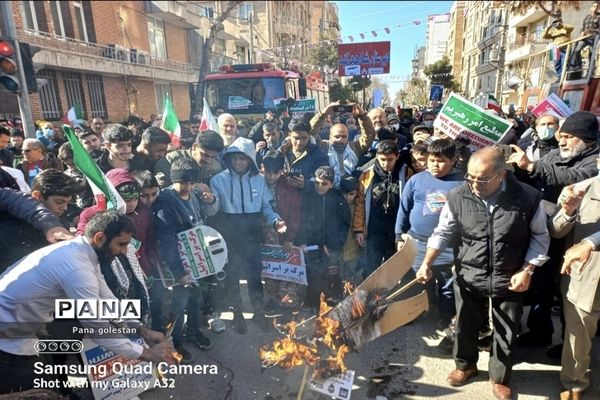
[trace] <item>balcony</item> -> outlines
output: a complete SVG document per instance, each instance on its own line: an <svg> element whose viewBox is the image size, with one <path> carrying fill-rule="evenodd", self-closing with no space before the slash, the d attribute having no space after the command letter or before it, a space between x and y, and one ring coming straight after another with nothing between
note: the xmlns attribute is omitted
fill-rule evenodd
<svg viewBox="0 0 600 400"><path fill-rule="evenodd" d="M150 1L144 0L145 12L184 29L195 29L201 27L201 17L190 9L186 3L187 2L173 1Z"/></svg>
<svg viewBox="0 0 600 400"><path fill-rule="evenodd" d="M528 10L525 14L521 15L514 15L510 17L508 22L510 28L519 27L525 27L534 22L542 18L547 17L544 11L535 7Z"/></svg>
<svg viewBox="0 0 600 400"><path fill-rule="evenodd" d="M497 70L498 65L495 62L493 63L489 61L486 61L476 66L475 71L478 76Z"/></svg>
<svg viewBox="0 0 600 400"><path fill-rule="evenodd" d="M19 40L42 48L34 57L34 62L44 64L55 68L76 70L115 75L123 75L160 80L166 80L176 82L195 82L198 77L199 69L191 64L177 62L153 57L148 53L138 49L132 49L116 45L102 45L69 39L65 40L58 40L49 35L42 35L38 33L30 33L26 31L19 34Z"/></svg>
<svg viewBox="0 0 600 400"><path fill-rule="evenodd" d="M532 42L528 40L521 38L517 38L515 41L509 42L505 56L505 63L512 63L512 62L526 59L532 54L536 53L545 49L548 43L542 42Z"/></svg>

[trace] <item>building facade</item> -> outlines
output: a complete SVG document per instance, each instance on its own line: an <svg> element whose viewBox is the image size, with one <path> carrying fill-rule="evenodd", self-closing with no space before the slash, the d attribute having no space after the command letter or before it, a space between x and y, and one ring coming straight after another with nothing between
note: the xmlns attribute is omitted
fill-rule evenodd
<svg viewBox="0 0 600 400"><path fill-rule="evenodd" d="M432 64L442 59L447 50L450 25L450 13L438 14L428 16L426 35L426 48L424 58L425 66Z"/></svg>
<svg viewBox="0 0 600 400"><path fill-rule="evenodd" d="M463 35L464 29L464 23L465 1L455 1L450 11L450 21L448 43L446 54L452 66L452 73L457 83L461 84L462 70Z"/></svg>

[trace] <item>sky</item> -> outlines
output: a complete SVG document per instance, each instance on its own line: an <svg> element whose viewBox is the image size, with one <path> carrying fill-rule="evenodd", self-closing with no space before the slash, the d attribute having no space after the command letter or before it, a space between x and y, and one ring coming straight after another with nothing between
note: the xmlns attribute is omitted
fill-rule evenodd
<svg viewBox="0 0 600 400"><path fill-rule="evenodd" d="M446 13L450 11L453 1L334 1L339 10L339 19L343 43L352 43L348 37L353 35L354 43L377 41L391 41L390 75L378 75L378 77L400 76L402 79L411 74L412 68L411 62L415 52L415 47L425 46L426 26L427 15ZM389 85L389 93L393 100L397 91L403 87L403 82L384 80ZM371 30L376 30L377 37L373 37ZM360 38L360 33L365 33L365 39ZM391 29L389 34L385 32L385 28ZM422 21L417 26L413 21Z"/></svg>

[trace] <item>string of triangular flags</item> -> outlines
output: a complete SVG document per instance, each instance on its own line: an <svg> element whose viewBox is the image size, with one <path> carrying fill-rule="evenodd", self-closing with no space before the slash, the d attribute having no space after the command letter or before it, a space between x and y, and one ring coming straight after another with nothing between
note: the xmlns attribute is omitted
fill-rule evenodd
<svg viewBox="0 0 600 400"><path fill-rule="evenodd" d="M389 35L394 30L398 28L403 28L422 25L421 24L433 19L437 16L442 14L437 14L435 15L430 15L425 19L419 19L391 26L380 28L366 32L344 36L337 39L329 39L308 43L301 43L292 45L267 48L260 50L264 52L275 52L279 50L287 50L295 48L302 48L304 45L310 49L317 47L346 43L352 43L359 38L362 39L371 38L371 37L375 38L379 37L380 32L384 32Z"/></svg>

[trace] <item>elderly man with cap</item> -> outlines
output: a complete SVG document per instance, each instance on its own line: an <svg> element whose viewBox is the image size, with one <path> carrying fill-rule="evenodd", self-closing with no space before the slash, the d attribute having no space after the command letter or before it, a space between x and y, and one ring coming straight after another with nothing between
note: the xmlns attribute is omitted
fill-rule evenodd
<svg viewBox="0 0 600 400"><path fill-rule="evenodd" d="M566 119L556 136L558 141L559 148L552 150L536 161L531 161L523 150L516 146L510 146L515 150L507 162L514 163L516 176L522 181L529 184L542 191L543 199L555 204L561 191L565 187L585 180L597 174L596 160L599 149L597 142L599 125L596 116L590 112L580 111L572 114ZM550 345L554 329L551 317L551 309L555 290L553 290L560 266L560 260L564 252L564 240L553 239L549 252L550 260L543 270L533 276L531 296L533 301L528 318L528 324L529 331L521 335L518 340L518 345L533 346L545 346ZM560 344L547 354L556 358L560 356Z"/></svg>

